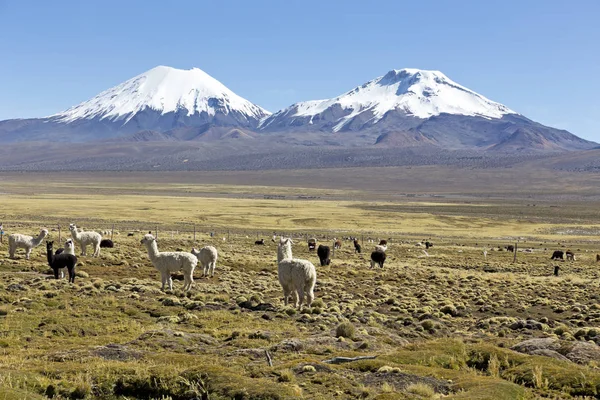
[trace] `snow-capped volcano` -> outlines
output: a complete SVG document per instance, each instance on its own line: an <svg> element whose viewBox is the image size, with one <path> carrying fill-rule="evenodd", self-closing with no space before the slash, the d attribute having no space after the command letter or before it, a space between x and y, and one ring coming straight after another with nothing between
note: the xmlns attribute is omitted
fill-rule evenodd
<svg viewBox="0 0 600 400"><path fill-rule="evenodd" d="M169 140L213 140L222 138L251 137L262 119L268 116L269 112L239 96L211 76L199 69L181 70L164 66L159 66L126 81L97 95L91 99L62 112L45 118L21 120L0 121L0 142L43 141L78 142L118 140L135 141L142 136L146 138L165 138ZM231 135L231 130L240 130L238 135Z"/></svg>
<svg viewBox="0 0 600 400"><path fill-rule="evenodd" d="M362 116L361 122L368 125L376 123L392 110L405 115L425 119L442 114L448 114L500 119L506 114L517 114L504 105L492 101L454 82L441 72L413 69L390 70L391 71L352 90L332 99L311 101L297 103L274 114L261 125L265 128L284 117L289 120L295 118L308 119L308 124L315 124L315 117L330 113L340 116L330 127L334 132L341 130L356 117ZM293 124L299 121L289 121Z"/></svg>
<svg viewBox="0 0 600 400"><path fill-rule="evenodd" d="M219 112L225 114L238 113L250 119L259 119L271 114L260 107L237 95L221 83L203 71L197 68L182 70L164 66L158 66L123 83L99 94L93 98L56 115L49 117L67 123L82 119L88 119L109 120L113 122L120 121L125 124L131 120L136 114L150 109L161 114L176 113L188 116L205 113L209 116L213 116Z"/></svg>

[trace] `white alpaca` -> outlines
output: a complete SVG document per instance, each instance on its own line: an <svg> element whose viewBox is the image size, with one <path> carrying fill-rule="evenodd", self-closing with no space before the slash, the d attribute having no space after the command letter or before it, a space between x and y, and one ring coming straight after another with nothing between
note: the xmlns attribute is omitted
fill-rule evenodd
<svg viewBox="0 0 600 400"><path fill-rule="evenodd" d="M164 290L167 283L172 291L172 283L171 272L183 270L184 280L184 285L183 290L186 291L190 290L193 283L193 273L198 261L195 255L185 252L159 252L154 236L147 233L141 241L147 248L149 257L153 265L161 274L162 290Z"/></svg>
<svg viewBox="0 0 600 400"><path fill-rule="evenodd" d="M30 236L21 234L13 234L9 235L9 257L14 259L14 255L17 248L22 248L26 250L26 259L29 259L32 249L40 244L43 240L48 234L48 230L42 229L37 237Z"/></svg>
<svg viewBox="0 0 600 400"><path fill-rule="evenodd" d="M294 296L294 306L301 309L305 294L307 307L311 305L314 298L314 289L317 277L315 267L310 261L301 259L293 259L291 246L293 242L288 237L287 239L281 238L278 247L278 277L284 293L284 304L287 305L290 294Z"/></svg>
<svg viewBox="0 0 600 400"><path fill-rule="evenodd" d="M100 253L100 244L102 237L99 233L91 231L85 232L79 232L75 224L70 224L69 229L74 240L80 245L81 249L81 255L84 256L86 255L86 249L88 244L95 248L92 257L98 257Z"/></svg>
<svg viewBox="0 0 600 400"><path fill-rule="evenodd" d="M68 239L65 243L63 254L68 254L75 255L74 244L72 240L73 239Z"/></svg>
<svg viewBox="0 0 600 400"><path fill-rule="evenodd" d="M387 245L376 245L375 247L375 251L385 252L384 253L387 251Z"/></svg>
<svg viewBox="0 0 600 400"><path fill-rule="evenodd" d="M218 256L218 253L216 248L212 246L205 246L198 251L196 248L192 248L191 253L196 256L198 260L203 268L203 276L208 276L210 271L210 276L214 276L214 269L215 269Z"/></svg>

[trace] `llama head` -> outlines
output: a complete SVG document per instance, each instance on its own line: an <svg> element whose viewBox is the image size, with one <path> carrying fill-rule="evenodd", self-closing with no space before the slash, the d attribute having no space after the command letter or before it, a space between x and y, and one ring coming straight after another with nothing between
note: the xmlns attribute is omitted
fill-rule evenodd
<svg viewBox="0 0 600 400"><path fill-rule="evenodd" d="M278 262L279 262L284 259L291 258L292 258L292 247L293 241L289 238L284 238L282 237L278 246L277 252L278 256Z"/></svg>
<svg viewBox="0 0 600 400"><path fill-rule="evenodd" d="M55 242L51 241L47 241L46 244L47 251L51 251L53 248L53 243Z"/></svg>
<svg viewBox="0 0 600 400"><path fill-rule="evenodd" d="M47 229L42 229L40 232L39 237L44 238L45 238L48 234L49 233Z"/></svg>
<svg viewBox="0 0 600 400"><path fill-rule="evenodd" d="M156 240L152 234L146 234L140 242L142 244L149 244L155 242Z"/></svg>
<svg viewBox="0 0 600 400"><path fill-rule="evenodd" d="M291 246L293 243L293 242L291 238L284 238L283 236L281 237L280 238L280 246L286 245L288 242Z"/></svg>
<svg viewBox="0 0 600 400"><path fill-rule="evenodd" d="M76 232L77 230L77 226L74 224L70 224L69 226L69 230L72 232Z"/></svg>
<svg viewBox="0 0 600 400"><path fill-rule="evenodd" d="M65 248L68 249L74 249L74 245L72 240L70 239L68 239L65 243Z"/></svg>

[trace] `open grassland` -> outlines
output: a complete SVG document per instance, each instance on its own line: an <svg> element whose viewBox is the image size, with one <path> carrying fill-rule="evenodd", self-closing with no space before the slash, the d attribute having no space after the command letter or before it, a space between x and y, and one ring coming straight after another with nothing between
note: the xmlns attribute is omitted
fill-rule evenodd
<svg viewBox="0 0 600 400"><path fill-rule="evenodd" d="M369 202L364 192L355 200L323 200L328 193L312 188L321 199L297 199L306 189L270 188L269 193L282 193L283 199L256 198L249 187L175 184L163 194L126 192L128 186L117 182L110 193L76 184L20 193L27 185L21 182L3 190L0 218L6 231L34 234L43 226L51 230L50 240L58 240L57 224L77 223L87 229L106 229L116 224L115 249L102 249L100 258L80 257L75 285L50 277L42 244L27 261L21 249L16 260L8 260L6 236L0 250L0 399L72 398L237 399L433 399L597 398L600 387L600 266L595 257L600 252L598 208L589 204L435 199ZM159 276L139 242L144 232L158 228L160 250L190 249L194 244L192 226L197 225L196 246L212 244L220 251L215 278L201 279L198 271L192 292L182 293L182 277L176 275L173 292L160 292ZM311 260L317 267L316 302L300 311L284 306L277 278L276 247L269 239L274 231L295 236L294 256ZM322 267L304 242L309 235L330 246L332 237L357 236L363 240L363 254L356 254L349 240L336 250L330 266ZM368 269L371 238L391 239L385 269ZM514 345L538 337L553 345L531 355L509 349ZM550 261L552 250L571 248L577 255L577 261ZM339 365L323 362L338 357L376 356ZM415 244L425 238L435 244L429 250ZM517 255L500 249L518 242ZM266 239L264 246L253 245L258 234ZM554 266L560 266L560 276L552 276Z"/></svg>

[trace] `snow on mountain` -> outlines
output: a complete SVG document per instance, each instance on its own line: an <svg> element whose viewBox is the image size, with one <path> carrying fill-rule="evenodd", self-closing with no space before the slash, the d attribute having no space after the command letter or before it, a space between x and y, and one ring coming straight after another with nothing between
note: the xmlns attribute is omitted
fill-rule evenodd
<svg viewBox="0 0 600 400"><path fill-rule="evenodd" d="M205 113L209 116L213 116L218 113L227 114L240 114L249 119L259 120L271 113L239 96L215 79L200 69L181 70L165 66L158 66L127 81L103 92L91 99L60 113L49 117L61 123L68 123L84 119L106 120L126 124L137 114L144 111L152 110L162 115L170 113L176 113L191 116L197 114Z"/></svg>
<svg viewBox="0 0 600 400"><path fill-rule="evenodd" d="M308 117L307 124L312 124L315 117L329 111L339 117L331 127L335 133L340 130L356 117L362 114L367 115L364 125L377 123L390 111L397 111L409 116L425 119L445 113L466 116L476 116L491 119L501 118L506 114L517 114L503 105L492 101L456 83L440 72L414 69L390 70L386 75L379 77L333 99L302 102L293 105L274 114L262 122L261 126L265 128L284 115L293 125L295 117L304 120Z"/></svg>
<svg viewBox="0 0 600 400"><path fill-rule="evenodd" d="M582 150L594 148L597 144L581 139L570 133L537 123L452 81L441 72L412 69L393 70L333 99L301 102L271 115L265 110L234 93L218 81L199 69L183 70L159 66L105 91L85 102L48 118L0 121L0 143L29 142L61 142L76 143L117 141L124 147L129 143L160 141L175 143L181 141L222 142L237 148L256 147L267 153L282 144L290 146L327 146L361 148L366 146L389 147L435 147L444 149L513 152Z"/></svg>

